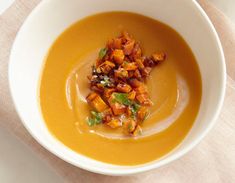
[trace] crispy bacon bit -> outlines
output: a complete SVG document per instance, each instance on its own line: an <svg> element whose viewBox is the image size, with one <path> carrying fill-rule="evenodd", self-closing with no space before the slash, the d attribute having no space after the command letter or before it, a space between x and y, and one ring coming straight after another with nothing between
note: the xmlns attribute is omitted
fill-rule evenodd
<svg viewBox="0 0 235 183"><path fill-rule="evenodd" d="M135 136L140 135L142 131L141 127L142 123L147 117L149 112L148 108L152 105L145 82L150 73L153 68L166 59L166 54L161 52L152 53L151 57L142 56L142 51L139 43L132 38L127 32L123 32L119 37L111 39L107 42L106 46L100 50L96 63L92 68L92 74L88 76L91 92L86 98L88 103L93 109L91 112L91 116L88 121L89 126L97 125L101 123L105 124L111 128L115 128L122 127L125 133L131 136Z"/></svg>

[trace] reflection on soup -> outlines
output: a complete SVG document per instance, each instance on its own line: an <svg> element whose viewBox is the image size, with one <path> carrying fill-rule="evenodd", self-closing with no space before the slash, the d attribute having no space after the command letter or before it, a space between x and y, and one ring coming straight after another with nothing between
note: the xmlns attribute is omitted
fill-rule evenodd
<svg viewBox="0 0 235 183"><path fill-rule="evenodd" d="M43 117L50 132L65 145L77 152L97 160L109 163L123 165L134 165L146 163L160 158L168 153L176 147L185 137L194 123L199 109L201 97L201 80L199 70L193 53L179 34L169 27L155 20L137 14L122 12L109 12L88 17L74 24L58 37L50 49L46 58L40 83L40 105ZM142 129L142 133L137 135L131 133L124 135L121 128L112 128L105 122L98 125L93 125L94 120L89 122L91 108L88 104L86 98L91 91L89 81L87 76L91 75L91 67L96 63L97 57L105 55L102 50L105 46L108 39L116 37L124 30L128 31L139 43L144 55L149 56L155 52L166 53L167 56L164 62L151 69L149 76L143 81L147 87L149 99L152 101L152 105L148 105L149 115L142 123L138 123L135 127L140 126ZM93 115L99 120L97 115L99 108L94 108ZM121 84L118 94L126 92ZM131 107L124 103L123 106L127 108ZM129 93L134 88L128 89L127 87ZM139 106L141 101L136 100ZM128 84L128 80L123 84ZM97 91L98 95L103 96ZM131 59L126 62L132 62Z"/></svg>

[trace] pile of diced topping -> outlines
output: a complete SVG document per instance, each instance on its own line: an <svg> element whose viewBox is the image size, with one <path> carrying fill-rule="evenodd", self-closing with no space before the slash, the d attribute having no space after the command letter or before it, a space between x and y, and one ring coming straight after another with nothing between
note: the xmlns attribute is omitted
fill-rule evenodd
<svg viewBox="0 0 235 183"><path fill-rule="evenodd" d="M111 128L122 128L125 135L135 136L142 133L141 126L143 122L149 115L149 107L152 105L145 82L151 71L154 67L166 59L165 53L159 52L154 53L149 57L143 56L143 54L139 43L130 36L127 32L123 32L119 37L112 39L107 42L106 47L101 49L96 64L92 68L92 74L88 76L91 91L86 99L91 108L91 114L87 121L89 126L92 126L100 124L104 124Z"/></svg>

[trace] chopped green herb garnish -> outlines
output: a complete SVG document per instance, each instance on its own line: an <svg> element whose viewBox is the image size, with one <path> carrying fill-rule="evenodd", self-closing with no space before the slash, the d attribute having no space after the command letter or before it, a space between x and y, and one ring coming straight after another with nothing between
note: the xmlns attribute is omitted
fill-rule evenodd
<svg viewBox="0 0 235 183"><path fill-rule="evenodd" d="M114 93L115 100L114 98L114 100L119 103L125 105L129 106L130 105L132 104L131 100L128 99L128 94L124 93Z"/></svg>
<svg viewBox="0 0 235 183"><path fill-rule="evenodd" d="M91 111L92 117L89 117L87 121L87 122L89 126L93 126L101 123L102 121L103 116L102 113L94 112L96 111Z"/></svg>
<svg viewBox="0 0 235 183"><path fill-rule="evenodd" d="M135 103L133 103L130 107L132 113L131 117L132 116L133 119L136 115L138 111L141 106L139 104Z"/></svg>
<svg viewBox="0 0 235 183"><path fill-rule="evenodd" d="M101 48L99 52L99 58L102 59L106 54L108 50L107 48Z"/></svg>

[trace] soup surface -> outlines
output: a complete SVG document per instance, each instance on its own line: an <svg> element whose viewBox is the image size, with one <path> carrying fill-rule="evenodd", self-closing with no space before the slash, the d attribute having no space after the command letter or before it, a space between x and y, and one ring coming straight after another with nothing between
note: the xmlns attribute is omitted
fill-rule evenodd
<svg viewBox="0 0 235 183"><path fill-rule="evenodd" d="M86 18L74 24L59 36L50 49L46 58L41 77L39 95L40 105L43 117L50 132L64 144L76 152L97 160L109 163L123 165L134 165L146 163L160 158L168 153L178 145L185 137L194 123L199 109L201 98L201 78L197 64L192 52L180 35L171 28L157 21L138 14L123 12L110 12L94 15ZM119 131L108 128L104 125L97 125L90 128L87 124L87 118L90 114L90 108L85 99L89 91L89 83L87 77L91 72L91 67L95 62L100 49L104 47L108 39L115 37L123 30L128 31L134 38L140 42L141 48L145 55L149 55L156 51L163 51L167 56L166 60L161 64L154 68L146 82L151 100L153 104L150 108L150 113L147 119L142 123L143 134L136 137L127 137L122 135Z"/></svg>

